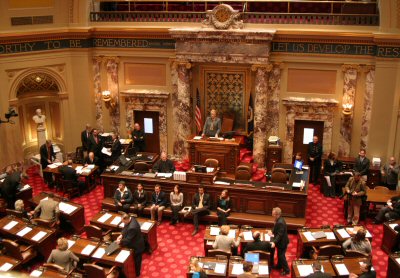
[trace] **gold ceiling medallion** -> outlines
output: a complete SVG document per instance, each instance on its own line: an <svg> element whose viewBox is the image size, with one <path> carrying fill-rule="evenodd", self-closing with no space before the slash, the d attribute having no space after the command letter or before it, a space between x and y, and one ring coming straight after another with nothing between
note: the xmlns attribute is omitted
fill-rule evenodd
<svg viewBox="0 0 400 278"><path fill-rule="evenodd" d="M243 29L243 21L239 20L240 14L238 10L234 10L230 5L222 4L217 6L212 10L208 10L207 13L206 18L203 22L203 27L213 27L216 29L224 29L222 30L231 29Z"/></svg>

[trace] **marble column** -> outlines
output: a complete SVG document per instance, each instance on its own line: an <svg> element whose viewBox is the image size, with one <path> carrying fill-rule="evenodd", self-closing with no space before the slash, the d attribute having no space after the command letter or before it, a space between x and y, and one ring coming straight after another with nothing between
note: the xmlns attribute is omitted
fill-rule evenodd
<svg viewBox="0 0 400 278"><path fill-rule="evenodd" d="M110 107L110 118L111 122L112 132L119 134L120 128L120 119L119 96L118 72L119 58L115 57L109 57L111 58L106 58L106 62L107 78L108 89L111 93L111 97L115 103L115 107Z"/></svg>
<svg viewBox="0 0 400 278"><path fill-rule="evenodd" d="M173 120L173 130L174 134L173 151L174 156L178 158L186 158L188 151L186 141L191 134L191 121L190 84L191 64L186 61L176 61L172 63L171 75L173 86L172 100Z"/></svg>
<svg viewBox="0 0 400 278"><path fill-rule="evenodd" d="M371 114L373 98L374 91L375 73L375 68L372 66L366 66L365 70L366 72L366 80L364 98L364 106L362 118L361 135L360 148L367 149L369 131L371 118Z"/></svg>
<svg viewBox="0 0 400 278"><path fill-rule="evenodd" d="M101 57L94 57L92 62L93 76L94 97L96 109L96 126L99 130L103 130L104 127L103 122L102 99L101 80L101 76L100 72L101 68L101 64L102 60Z"/></svg>
<svg viewBox="0 0 400 278"><path fill-rule="evenodd" d="M278 136L279 128L279 109L280 93L281 71L281 64L275 64L272 70L269 74L268 83L268 89L267 112L267 116L268 120L267 123L266 140L270 136Z"/></svg>
<svg viewBox="0 0 400 278"><path fill-rule="evenodd" d="M343 65L342 69L344 73L343 96L343 100L347 100L347 103L352 104L352 113L354 110L354 101L356 89L357 79L359 67L358 65ZM350 155L351 137L353 117L353 113L346 115L342 113L341 116L340 134L339 141L339 147L338 156L346 157Z"/></svg>
<svg viewBox="0 0 400 278"><path fill-rule="evenodd" d="M267 73L272 70L272 65L268 64L269 65L253 65L251 70L256 72L255 81L255 90L254 113L254 130L253 151L254 161L260 167L264 166L265 162L265 154L267 137L268 117L268 110L266 106L268 99L268 82Z"/></svg>

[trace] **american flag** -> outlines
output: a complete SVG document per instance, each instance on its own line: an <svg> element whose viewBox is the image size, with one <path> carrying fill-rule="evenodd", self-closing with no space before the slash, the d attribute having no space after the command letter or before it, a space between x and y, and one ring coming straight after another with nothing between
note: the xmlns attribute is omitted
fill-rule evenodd
<svg viewBox="0 0 400 278"><path fill-rule="evenodd" d="M202 118L200 106L200 98L199 91L197 88L196 98L195 115L195 119L197 130L197 132L200 132L202 129L203 124L202 122Z"/></svg>

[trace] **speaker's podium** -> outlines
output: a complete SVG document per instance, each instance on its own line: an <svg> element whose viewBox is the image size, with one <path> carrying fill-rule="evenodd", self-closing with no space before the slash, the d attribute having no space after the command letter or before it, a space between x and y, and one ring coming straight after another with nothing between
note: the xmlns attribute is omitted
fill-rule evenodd
<svg viewBox="0 0 400 278"><path fill-rule="evenodd" d="M204 165L204 162L209 158L217 159L219 161L219 165L220 171L224 171L228 173L234 174L237 166L239 165L240 159L240 138L226 139L222 139L224 140L206 138L206 137L199 139L198 140L199 136L192 136L187 140L189 147L189 160L192 165Z"/></svg>

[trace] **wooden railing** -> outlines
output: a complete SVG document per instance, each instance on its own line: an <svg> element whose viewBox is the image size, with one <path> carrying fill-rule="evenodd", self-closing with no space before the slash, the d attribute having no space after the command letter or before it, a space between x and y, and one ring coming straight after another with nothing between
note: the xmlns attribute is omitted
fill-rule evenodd
<svg viewBox="0 0 400 278"><path fill-rule="evenodd" d="M258 1L254 0L245 1L241 0L221 1L212 0L198 1L184 1L180 0L166 1L157 0L153 1L135 0L115 1L98 0L92 4L92 11L90 14L90 20L94 22L114 22L116 21L127 22L133 21L138 22L199 22L206 18L206 11L212 9L221 3L230 4L233 8L242 12L242 18L245 23L297 24L347 25L364 25L375 26L379 25L379 11L376 1L343 1L321 0L317 1L303 0L290 0L285 1L269 0Z"/></svg>

